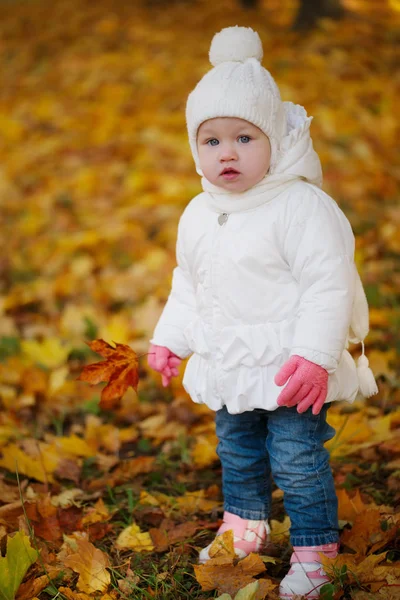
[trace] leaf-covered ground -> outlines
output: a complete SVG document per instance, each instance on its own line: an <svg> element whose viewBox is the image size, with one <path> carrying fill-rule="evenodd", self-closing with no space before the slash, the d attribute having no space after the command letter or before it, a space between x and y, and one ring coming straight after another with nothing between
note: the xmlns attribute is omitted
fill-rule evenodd
<svg viewBox="0 0 400 600"><path fill-rule="evenodd" d="M256 11L246 12L232 1L134 2L118 0L33 0L0 3L0 390L1 402L0 425L0 598L33 599L210 598L235 591L258 578L257 598L276 598L276 586L289 564L288 527L279 490L274 491L273 538L261 565L256 556L245 564L210 565L208 572L193 569L198 549L211 540L221 517L220 467L216 456L213 417L208 409L190 403L178 380L166 392L141 357L139 393L128 392L113 412L99 409L100 389L76 380L84 365L99 359L84 342L98 338L130 345L139 355L146 352L148 340L167 295L174 256L176 224L183 207L200 189L186 139L184 110L187 94L208 68L207 56L210 39L220 28L234 24L251 26L260 32L265 48L264 62L279 82L283 97L305 105L315 117L311 130L324 167L325 186L350 218L357 237L357 260L372 310L367 352L381 391L371 400L333 407L329 419L338 431L330 446L340 505L343 553L334 569L329 598L393 600L400 598L398 518L400 481L400 221L397 105L399 80L395 49L398 43L399 5L395 0L346 0L348 14L341 23L324 21L319 28L302 35L289 30L298 4L287 0L264 0Z"/></svg>

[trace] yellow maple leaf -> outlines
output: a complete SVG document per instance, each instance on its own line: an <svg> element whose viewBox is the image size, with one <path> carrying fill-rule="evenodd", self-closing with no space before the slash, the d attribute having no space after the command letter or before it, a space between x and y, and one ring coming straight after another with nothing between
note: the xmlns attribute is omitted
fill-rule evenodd
<svg viewBox="0 0 400 600"><path fill-rule="evenodd" d="M88 457L93 456L94 453L93 450L85 440L74 434L70 436L55 437L52 442L52 447L56 450L60 451L61 450L68 455L77 456Z"/></svg>
<svg viewBox="0 0 400 600"><path fill-rule="evenodd" d="M227 557L231 558L235 558L235 556L233 530L228 530L222 534L217 536L216 537L211 545L209 552L210 558Z"/></svg>
<svg viewBox="0 0 400 600"><path fill-rule="evenodd" d="M290 527L291 525L290 518L286 515L282 523L276 520L272 519L270 523L271 528L271 532L270 536L272 541L281 542L289 538L290 532Z"/></svg>
<svg viewBox="0 0 400 600"><path fill-rule="evenodd" d="M373 583L385 581L387 575L391 572L391 567L377 567L381 562L385 560L386 553L365 556L357 554L340 554L334 559L328 558L320 553L321 561L328 575L334 575L334 573L340 572L343 567L347 567L347 572L349 579L349 583Z"/></svg>
<svg viewBox="0 0 400 600"><path fill-rule="evenodd" d="M106 521L112 517L102 498L100 498L96 503L93 508L90 508L85 516L81 520L82 525L86 525L98 522L102 522Z"/></svg>
<svg viewBox="0 0 400 600"><path fill-rule="evenodd" d="M219 459L216 450L217 440L216 435L212 434L208 436L202 436L197 439L191 453L193 462L196 467L203 468L209 466Z"/></svg>
<svg viewBox="0 0 400 600"><path fill-rule="evenodd" d="M53 394L57 392L62 389L67 379L69 371L69 367L65 364L64 366L57 368L51 372L49 379L49 394Z"/></svg>
<svg viewBox="0 0 400 600"><path fill-rule="evenodd" d="M358 515L366 510L370 508L376 508L376 505L373 503L369 504L365 504L361 497L359 489L354 493L356 494L351 495L344 489L337 490L338 504L338 509L339 519L347 521L353 522Z"/></svg>
<svg viewBox="0 0 400 600"><path fill-rule="evenodd" d="M30 456L15 444L9 444L1 450L3 455L0 459L0 466L13 473L17 472L44 483L54 481L52 474L57 467L60 459L50 451L48 445L39 443L40 452L40 456L36 458Z"/></svg>
<svg viewBox="0 0 400 600"><path fill-rule="evenodd" d="M199 511L208 512L220 506L220 502L206 498L204 490L197 490L199 491L187 492L182 496L177 497L172 500L175 500L180 509L186 514L194 514Z"/></svg>
<svg viewBox="0 0 400 600"><path fill-rule="evenodd" d="M363 443L370 440L373 434L373 429L370 424L367 415L361 412L344 415L333 411L328 414L327 420L329 424L336 429L336 436L325 445L333 456L333 454L345 455L354 450L357 443Z"/></svg>
<svg viewBox="0 0 400 600"><path fill-rule="evenodd" d="M131 318L127 315L121 314L114 314L108 319L106 324L100 328L98 333L99 337L105 340L106 342L111 343L115 340L117 340L122 344L128 344L131 338L130 332L132 328Z"/></svg>
<svg viewBox="0 0 400 600"><path fill-rule="evenodd" d="M82 592L90 594L97 591L106 591L111 582L110 574L107 570L108 564L108 558L106 554L85 539L76 539L76 543L78 550L76 554L71 554L64 559L65 566L80 574L77 585L77 588Z"/></svg>
<svg viewBox="0 0 400 600"><path fill-rule="evenodd" d="M65 363L72 348L70 344L61 342L58 338L47 338L42 341L28 340L23 340L21 343L21 347L24 354L36 363L43 365L48 368L55 368L59 367Z"/></svg>
<svg viewBox="0 0 400 600"><path fill-rule="evenodd" d="M120 549L132 549L138 552L149 551L151 552L154 548L149 532L142 532L139 526L133 523L122 531L119 535L116 541L116 547Z"/></svg>

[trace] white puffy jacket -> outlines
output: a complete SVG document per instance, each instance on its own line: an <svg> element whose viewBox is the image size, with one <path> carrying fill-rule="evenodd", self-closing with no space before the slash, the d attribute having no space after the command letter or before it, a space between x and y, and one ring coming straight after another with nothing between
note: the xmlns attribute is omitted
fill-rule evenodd
<svg viewBox="0 0 400 600"><path fill-rule="evenodd" d="M354 262L354 237L349 222L335 202L319 188L321 181L320 164L309 135L310 119L301 107L285 102L290 130L281 146L281 157L275 171L245 193L233 194L213 186L203 178L204 192L195 197L186 208L179 223L177 246L177 266L174 271L171 293L155 330L152 343L167 347L183 359L193 353L187 364L183 382L185 388L195 402L204 403L216 411L225 405L232 414L260 408L275 410L280 389L274 382L274 376L291 355L299 355L327 369L329 376L327 402L342 399L353 402L359 387L355 362L346 350L356 290L359 281Z"/></svg>

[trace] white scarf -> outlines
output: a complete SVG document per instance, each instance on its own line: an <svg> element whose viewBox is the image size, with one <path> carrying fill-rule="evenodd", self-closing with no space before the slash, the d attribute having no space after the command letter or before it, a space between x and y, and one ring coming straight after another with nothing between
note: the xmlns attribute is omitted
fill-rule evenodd
<svg viewBox="0 0 400 600"><path fill-rule="evenodd" d="M296 181L300 180L299 176L291 174L284 175L267 175L258 183L250 189L240 193L231 192L210 183L204 176L201 181L203 189L207 194L208 205L213 211L221 213L230 213L240 212L253 209L272 200L289 187Z"/></svg>

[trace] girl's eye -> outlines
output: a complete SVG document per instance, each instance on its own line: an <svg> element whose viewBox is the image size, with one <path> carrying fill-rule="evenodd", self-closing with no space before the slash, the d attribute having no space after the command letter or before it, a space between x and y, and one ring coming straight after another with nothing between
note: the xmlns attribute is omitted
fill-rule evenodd
<svg viewBox="0 0 400 600"><path fill-rule="evenodd" d="M239 137L239 141L242 143L247 143L249 142L251 138L250 137L246 135L243 135Z"/></svg>
<svg viewBox="0 0 400 600"><path fill-rule="evenodd" d="M216 146L220 143L219 142L216 138L208 140L207 144L211 146Z"/></svg>

